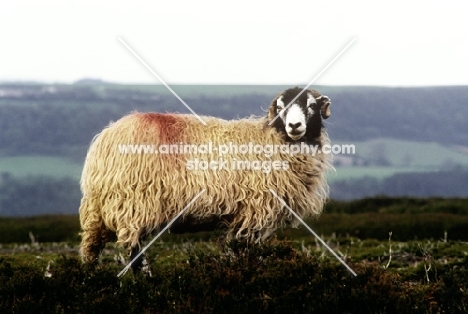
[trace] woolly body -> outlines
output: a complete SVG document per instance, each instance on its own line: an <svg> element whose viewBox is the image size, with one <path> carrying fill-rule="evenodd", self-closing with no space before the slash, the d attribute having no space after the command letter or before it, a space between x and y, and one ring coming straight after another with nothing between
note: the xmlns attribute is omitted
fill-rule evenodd
<svg viewBox="0 0 468 314"><path fill-rule="evenodd" d="M118 146L124 144L150 144L156 146L174 144L204 145L211 142L214 148L224 144L243 145L250 142L261 145L281 145L286 143L284 134L268 124L269 118L252 118L228 121L212 117L201 117L208 125L204 125L192 115L148 113L131 113L110 125L94 138L87 155L81 179L81 188L83 195L80 208L80 219L82 230L81 255L86 262L96 260L105 243L111 240L113 235L117 235L117 242L125 244L129 249L139 246L142 237L162 228L178 214L203 189L207 189L187 210L180 219L193 224L215 221L219 227L227 228L228 237L245 238L251 241L259 241L271 235L277 228L297 224L293 216L268 189L272 189L302 218L320 215L328 193L328 186L326 182L326 171L331 167L328 154L293 154L279 152L268 157L263 154L233 152L221 155L215 151L208 155L191 152L172 154L122 154ZM197 159L209 161L221 158L229 164L238 160L287 162L288 169L271 170L268 174L260 170L241 170L223 169L187 170L187 162ZM322 145L328 143L327 133L323 129L319 138L314 139Z"/></svg>

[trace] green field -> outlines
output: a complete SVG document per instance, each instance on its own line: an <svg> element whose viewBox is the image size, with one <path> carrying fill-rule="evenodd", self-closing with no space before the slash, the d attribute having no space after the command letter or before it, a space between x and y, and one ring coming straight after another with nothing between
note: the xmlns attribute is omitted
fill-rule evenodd
<svg viewBox="0 0 468 314"><path fill-rule="evenodd" d="M351 167L336 167L336 172L331 171L328 176L328 179L330 183L341 180L356 179L364 177L369 177L377 179L383 179L391 176L397 173L403 172L416 171L423 171L425 170L410 168L371 166L366 167L362 166L353 166Z"/></svg>
<svg viewBox="0 0 468 314"><path fill-rule="evenodd" d="M426 143L396 140L394 139L375 139L370 141L349 143L339 142L335 142L332 144L351 144L355 145L355 155L346 155L346 157L356 158L360 161L370 163L368 165L336 166L336 172L330 173L329 178L331 182L339 180L354 179L361 178L366 176L377 179L383 179L391 176L397 173L412 172L430 172L451 169L454 167L468 167L468 154L460 152L458 148L448 147L435 143ZM377 165L378 161L386 163L386 165Z"/></svg>
<svg viewBox="0 0 468 314"><path fill-rule="evenodd" d="M44 175L59 179L65 177L70 177L79 180L82 168L82 164L74 162L62 157L40 156L20 156L16 157L0 157L0 173L9 173L15 177L21 178L29 176L40 176Z"/></svg>
<svg viewBox="0 0 468 314"><path fill-rule="evenodd" d="M356 145L356 155L364 158L371 159L379 157L385 157L392 167L410 167L414 169L422 169L430 171L444 167L449 167L455 164L468 166L468 154L459 152L455 148L434 143L427 143L397 140L383 138L385 139L374 139L369 141L352 143Z"/></svg>

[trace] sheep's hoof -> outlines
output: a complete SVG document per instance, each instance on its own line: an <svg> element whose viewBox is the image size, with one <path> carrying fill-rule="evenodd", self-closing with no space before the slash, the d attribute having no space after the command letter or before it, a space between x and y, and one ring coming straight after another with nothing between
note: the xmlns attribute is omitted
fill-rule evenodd
<svg viewBox="0 0 468 314"><path fill-rule="evenodd" d="M151 268L149 264L148 260L146 256L144 256L142 262L141 272L150 277L152 277Z"/></svg>
<svg viewBox="0 0 468 314"><path fill-rule="evenodd" d="M152 276L151 269L149 263L145 254L141 254L132 264L131 267L134 274L137 274L141 272L151 277ZM130 261L133 261L135 258L140 252L139 248L134 247L136 248L132 248L130 257Z"/></svg>

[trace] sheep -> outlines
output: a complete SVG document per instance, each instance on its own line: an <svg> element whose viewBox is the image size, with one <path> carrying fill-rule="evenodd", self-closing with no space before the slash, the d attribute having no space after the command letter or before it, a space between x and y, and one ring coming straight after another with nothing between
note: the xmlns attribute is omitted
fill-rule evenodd
<svg viewBox="0 0 468 314"><path fill-rule="evenodd" d="M252 117L229 121L213 117L203 116L204 126L194 115L132 112L108 126L92 140L85 161L80 184L83 196L79 208L82 240L80 252L83 262L96 262L106 243L115 239L127 248L130 255L134 256L140 248L140 242L152 233L166 226L201 190L206 190L171 227L170 232L196 231L202 229L225 229L227 239L235 238L255 242L264 240L281 227L299 225L293 216L270 191L271 189L302 218L319 216L328 197L327 171L331 168L331 156L323 153L292 153L285 148L295 145L315 145L319 148L330 142L322 121L330 116L330 99L314 90L303 91L297 87L285 91L274 98L265 117ZM214 149L208 155L192 150L169 153L124 153L117 148L125 144L137 144L176 148L185 144L202 146L210 142L211 147L243 147L244 151L232 149L226 152ZM245 151L248 142L251 148L257 145L279 148L273 155L250 150ZM207 168L209 162L217 167ZM286 106L295 99L291 106Z"/></svg>

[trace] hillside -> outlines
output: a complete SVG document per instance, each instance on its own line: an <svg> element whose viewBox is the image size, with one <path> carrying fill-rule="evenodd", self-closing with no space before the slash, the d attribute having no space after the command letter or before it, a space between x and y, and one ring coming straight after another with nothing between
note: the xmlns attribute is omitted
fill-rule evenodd
<svg viewBox="0 0 468 314"><path fill-rule="evenodd" d="M392 196L437 196L468 197L468 125L465 118L468 114L468 86L401 88L337 86L313 87L332 99L332 117L325 123L333 144L353 144L357 150L354 155L335 155L336 173L330 173L331 195L337 199L352 199L381 194ZM79 202L78 182L85 154L92 138L108 123L133 110L190 113L163 85L127 86L93 82L97 84L55 85L27 84L0 84L0 215L37 214L53 212L75 213ZM228 119L264 114L275 95L290 86L189 86L181 85L172 87L193 110L202 115L211 115ZM42 181L42 190L35 186ZM419 185L424 181L425 187Z"/></svg>

